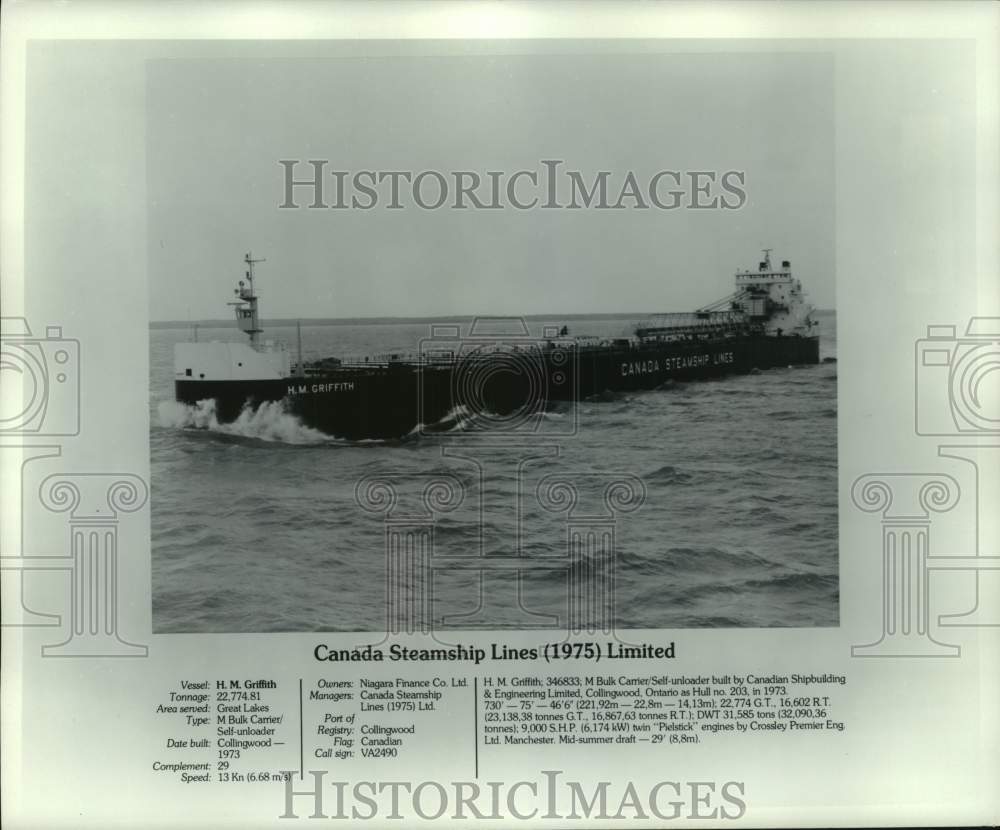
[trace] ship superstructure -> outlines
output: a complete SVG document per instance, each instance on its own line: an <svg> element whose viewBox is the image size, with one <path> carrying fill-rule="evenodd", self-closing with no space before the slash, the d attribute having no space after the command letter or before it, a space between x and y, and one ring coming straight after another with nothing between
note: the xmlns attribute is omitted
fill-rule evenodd
<svg viewBox="0 0 1000 830"><path fill-rule="evenodd" d="M792 276L790 260L783 260L780 268L773 268L770 257L771 249L763 249L764 259L760 261L757 270L737 270L735 274L735 289L733 293L694 312L655 314L635 329L638 337L645 339L677 339L693 334L734 335L742 333L753 333L768 336L794 336L807 337L813 334L816 323L813 317L814 309L806 300L800 281Z"/></svg>
<svg viewBox="0 0 1000 830"><path fill-rule="evenodd" d="M633 336L612 339L571 335L566 326L545 327L541 337L532 337L525 326L499 335L483 329L478 318L464 335L457 326L435 326L436 335L423 341L419 352L354 358L331 357L303 363L300 337L298 360L293 364L286 346L262 338L253 265L263 261L245 255L246 273L235 290L234 307L237 327L248 336L248 343L179 343L175 348L175 397L188 404L214 399L219 420L234 420L244 408L279 401L308 425L332 435L350 438L385 438L406 435L419 424L432 424L459 407L470 412L500 413L527 408L543 409L554 401L575 401L625 390L653 389L671 380L688 380L819 361L819 341L812 309L787 260L773 268L767 248L757 270L737 270L732 294L695 312L653 315L637 326Z"/></svg>
<svg viewBox="0 0 1000 830"><path fill-rule="evenodd" d="M291 372L291 360L287 349L283 344L262 339L263 329L259 319L258 298L254 285L254 265L266 260L256 259L248 252L244 258L246 269L244 277L234 290L235 299L229 303L234 309L237 328L248 336L248 343L236 343L215 341L179 343L175 345L175 382L195 384L190 388L198 390L197 382L224 383L258 380L274 380L288 377Z"/></svg>

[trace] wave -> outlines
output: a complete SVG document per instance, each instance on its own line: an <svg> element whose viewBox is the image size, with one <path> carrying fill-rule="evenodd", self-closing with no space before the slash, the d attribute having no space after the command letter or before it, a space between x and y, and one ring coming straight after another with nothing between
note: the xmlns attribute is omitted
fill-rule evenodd
<svg viewBox="0 0 1000 830"><path fill-rule="evenodd" d="M679 469L670 465L664 465L642 476L646 482L659 482L667 484L681 484L691 482L694 477L693 473Z"/></svg>
<svg viewBox="0 0 1000 830"><path fill-rule="evenodd" d="M625 396L625 392L606 389L590 395L586 397L586 401L595 403L602 402L608 403L622 400Z"/></svg>
<svg viewBox="0 0 1000 830"><path fill-rule="evenodd" d="M417 437L426 432L446 432L464 429L469 423L472 417L468 409L460 404L455 406L433 424L417 423L406 437Z"/></svg>
<svg viewBox="0 0 1000 830"><path fill-rule="evenodd" d="M673 547L665 549L663 561L674 567L690 567L696 570L718 573L720 568L753 565L767 569L778 567L776 563L766 557L745 548L735 549L716 547L707 545L696 547Z"/></svg>
<svg viewBox="0 0 1000 830"><path fill-rule="evenodd" d="M771 420L779 421L792 420L800 420L808 415L810 413L799 410L778 410L766 413L766 417Z"/></svg>
<svg viewBox="0 0 1000 830"><path fill-rule="evenodd" d="M510 415L486 409L474 411L460 404L455 406L434 424L430 425L418 424L409 434L413 435L422 432L460 432L474 430L489 430L498 422L502 423L506 421L513 425L518 425L531 418L541 421L563 421L569 409L564 408L545 409L525 415L520 414Z"/></svg>
<svg viewBox="0 0 1000 830"><path fill-rule="evenodd" d="M162 401L158 406L159 423L163 428L204 430L225 435L271 442L300 445L330 444L340 440L303 424L296 416L287 412L280 401L262 403L256 407L245 407L234 422L221 423L217 417L215 399L206 399L190 405L175 401Z"/></svg>
<svg viewBox="0 0 1000 830"><path fill-rule="evenodd" d="M837 589L838 585L838 575L796 571L773 576L763 579L755 579L749 580L744 583L745 588L777 589L790 588L821 590Z"/></svg>
<svg viewBox="0 0 1000 830"><path fill-rule="evenodd" d="M719 628L742 628L749 624L747 619L742 617L736 617L725 615L711 615L699 618L688 625L677 626L680 627Z"/></svg>
<svg viewBox="0 0 1000 830"><path fill-rule="evenodd" d="M663 549L654 556L633 553L623 550L619 552L619 560L623 567L635 566L645 562L650 562L660 569L683 569L695 572L720 573L737 566L744 567L751 565L768 569L777 567L776 563L760 555L745 549L732 549L710 546L695 546L687 547L676 546Z"/></svg>
<svg viewBox="0 0 1000 830"><path fill-rule="evenodd" d="M815 418L837 418L837 411L835 408L822 408L824 409L777 410L765 413L766 420L774 421L800 421Z"/></svg>

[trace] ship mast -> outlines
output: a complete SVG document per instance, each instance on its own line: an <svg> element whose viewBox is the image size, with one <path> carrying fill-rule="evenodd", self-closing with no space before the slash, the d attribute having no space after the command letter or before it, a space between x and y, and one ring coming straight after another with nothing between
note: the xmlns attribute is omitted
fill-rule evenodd
<svg viewBox="0 0 1000 830"><path fill-rule="evenodd" d="M254 290L254 265L267 260L263 259L253 259L249 251L245 256L244 261L248 267L245 273L245 280L240 280L234 294L239 298L237 302L229 303L235 307L236 320L239 329L248 335L252 349L259 350L260 335L263 331L260 325L258 313L258 299Z"/></svg>

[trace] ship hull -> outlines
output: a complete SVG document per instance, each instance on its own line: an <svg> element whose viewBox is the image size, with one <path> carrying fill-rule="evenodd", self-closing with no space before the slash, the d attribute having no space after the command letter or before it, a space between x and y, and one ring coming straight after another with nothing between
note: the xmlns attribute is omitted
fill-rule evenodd
<svg viewBox="0 0 1000 830"><path fill-rule="evenodd" d="M711 340L672 341L587 348L544 344L539 349L502 357L478 353L441 365L396 364L340 367L297 377L269 380L175 380L175 398L190 405L212 398L219 422L233 422L245 408L278 402L306 425L332 436L354 440L400 438L422 426L432 429L457 412L504 414L546 409L557 402L573 402L621 392L655 389L671 381L689 381L796 365L819 364L819 337L742 336Z"/></svg>

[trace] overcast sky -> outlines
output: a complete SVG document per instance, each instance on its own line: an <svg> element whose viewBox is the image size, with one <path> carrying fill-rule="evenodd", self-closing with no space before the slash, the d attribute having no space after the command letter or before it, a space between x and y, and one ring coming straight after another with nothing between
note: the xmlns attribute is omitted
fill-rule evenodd
<svg viewBox="0 0 1000 830"><path fill-rule="evenodd" d="M775 259L788 258L816 306L834 307L833 76L829 54L600 54L176 59L147 62L147 123L151 320L223 317L246 250L265 258L258 285L265 317L327 317L683 311L728 294L736 267L755 267L762 247L773 247ZM745 170L748 201L741 210L421 210L404 195L404 210L280 210L284 175L278 159L327 159L334 170L493 171L541 170L541 159L561 159L589 180L600 170L610 171L612 200L629 170L644 184L659 170Z"/></svg>

